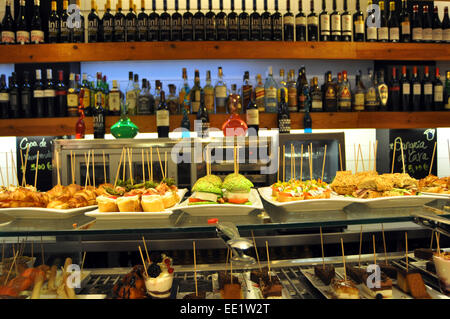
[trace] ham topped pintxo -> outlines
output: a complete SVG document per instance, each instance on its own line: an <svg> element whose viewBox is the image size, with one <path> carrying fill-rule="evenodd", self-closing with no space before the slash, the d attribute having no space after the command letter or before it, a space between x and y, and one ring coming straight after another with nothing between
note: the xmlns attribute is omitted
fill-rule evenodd
<svg viewBox="0 0 450 319"><path fill-rule="evenodd" d="M323 199L330 198L331 194L331 190L328 184L319 179L317 180L310 180L306 181L292 180L288 182L277 182L271 186L272 190L272 195L274 199L280 202L285 202L301 200L316 199Z"/></svg>

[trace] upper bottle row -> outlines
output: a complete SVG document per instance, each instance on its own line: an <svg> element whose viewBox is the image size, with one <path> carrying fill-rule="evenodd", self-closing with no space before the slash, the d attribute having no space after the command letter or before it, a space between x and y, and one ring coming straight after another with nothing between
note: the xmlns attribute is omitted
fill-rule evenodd
<svg viewBox="0 0 450 319"><path fill-rule="evenodd" d="M111 10L111 1L107 0L102 18L98 16L96 1L91 0L91 11L87 18L87 25L80 9L80 0L76 0L75 7L69 9L68 0L63 0L62 12L57 10L57 2L53 0L48 21L44 21L41 15L40 0L34 0L34 12L31 18L27 17L25 7L25 0L21 0L15 20L11 14L11 0L6 0L6 8L1 27L1 44L57 43L160 41L247 41L357 41L450 43L450 24L448 7L444 7L444 19L440 20L437 6L426 5L408 5L407 0L401 0L401 6L396 9L396 1L378 0L376 4L368 0L367 15L361 11L360 1L356 0L355 10L353 14L348 11L347 0L343 0L343 12L337 10L337 0L333 0L333 12L327 12L326 1L322 0L322 10L318 15L314 10L314 0L310 1L310 12L307 16L303 11L302 0L299 0L298 12L295 16L290 10L290 0L286 0L286 11L283 16L279 11L278 0L274 0L275 13L268 12L267 0L264 0L264 12L258 13L257 0L253 0L253 12L247 14L244 0L241 5L241 13L235 13L234 0L230 0L231 11L227 14L223 10L223 0L220 0L220 12L212 12L212 0L208 0L208 12L202 13L201 0L197 0L197 10L194 14L190 12L190 0L186 0L185 13L179 13L179 2L175 0L175 13L168 14L167 0L163 0L163 12L156 7L156 0L152 0L152 13L146 14L145 0L141 0L141 12L138 13L133 0L129 0L129 11L124 13L122 9L122 0L118 0L114 15Z"/></svg>

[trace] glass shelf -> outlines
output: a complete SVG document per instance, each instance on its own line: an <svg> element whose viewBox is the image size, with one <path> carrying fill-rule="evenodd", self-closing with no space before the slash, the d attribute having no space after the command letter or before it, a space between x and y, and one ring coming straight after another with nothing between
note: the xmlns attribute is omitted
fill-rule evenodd
<svg viewBox="0 0 450 319"><path fill-rule="evenodd" d="M233 222L241 230L301 229L323 227L330 227L365 224L405 222L413 221L413 213L431 212L423 206L402 208L376 209L371 209L361 204L353 204L340 211L324 211L289 213L265 203L265 212L254 211L244 216L210 216L194 217L180 211L176 211L167 219L143 220L100 220L82 215L76 217L64 219L13 219L0 213L0 237L25 236L55 236L76 235L80 236L106 234L163 233L210 232L216 230L213 225L208 224L209 218L217 218L222 222ZM432 201L428 206L441 209L448 204L448 199ZM450 219L450 211L442 216Z"/></svg>

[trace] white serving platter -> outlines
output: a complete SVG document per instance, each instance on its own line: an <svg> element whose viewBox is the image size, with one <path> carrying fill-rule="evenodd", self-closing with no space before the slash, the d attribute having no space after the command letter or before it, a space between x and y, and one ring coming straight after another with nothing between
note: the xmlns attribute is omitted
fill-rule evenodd
<svg viewBox="0 0 450 319"><path fill-rule="evenodd" d="M430 196L434 196L438 197L442 199L450 199L450 194L438 193L425 192L421 192L421 194Z"/></svg>
<svg viewBox="0 0 450 319"><path fill-rule="evenodd" d="M336 195L331 195L330 199L312 199L295 201L287 202L279 202L273 198L272 193L271 187L263 187L258 189L261 196L264 200L273 205L281 208L288 212L316 211L322 211L341 210L354 202L353 198Z"/></svg>
<svg viewBox="0 0 450 319"><path fill-rule="evenodd" d="M413 207L425 205L425 204L437 199L442 199L443 197L436 195L413 195L411 196L403 196L383 197L368 199L353 198L354 202L365 204L367 206L374 209L379 208L385 208L408 207Z"/></svg>
<svg viewBox="0 0 450 319"><path fill-rule="evenodd" d="M188 205L189 199L186 200L176 207L173 208L173 210L180 210L193 216L215 216L238 215L246 215L255 210L263 210L263 205L261 199L256 189L251 189L249 200L253 205L227 204L212 204L192 205Z"/></svg>
<svg viewBox="0 0 450 319"><path fill-rule="evenodd" d="M99 206L93 205L84 207L71 209L56 209L46 208L28 207L8 208L4 208L0 209L0 213L6 214L15 218L30 219L62 219L74 217L95 209Z"/></svg>
<svg viewBox="0 0 450 319"><path fill-rule="evenodd" d="M177 208L185 194L187 193L188 189L178 189L179 200L177 204L160 212L99 212L98 209L85 213L85 215L90 217L94 217L99 220L131 220L140 219L138 220L145 219L162 219L167 218L171 215L173 210Z"/></svg>

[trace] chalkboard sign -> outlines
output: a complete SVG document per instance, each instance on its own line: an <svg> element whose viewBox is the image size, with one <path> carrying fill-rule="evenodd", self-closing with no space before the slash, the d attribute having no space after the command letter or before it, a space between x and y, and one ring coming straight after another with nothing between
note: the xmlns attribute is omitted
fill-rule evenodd
<svg viewBox="0 0 450 319"><path fill-rule="evenodd" d="M416 179L420 179L428 176L435 143L437 140L437 131L433 128L427 129L395 129L389 130L390 160L390 170L392 167L392 160L394 149L394 144L397 140L396 146L394 164L394 173L399 172L399 173L403 172L402 153L401 154L400 138L403 145L403 153L405 165L405 172ZM437 175L437 149L434 155L432 173L433 175Z"/></svg>
<svg viewBox="0 0 450 319"><path fill-rule="evenodd" d="M16 148L17 154L16 159L19 184L22 182L22 174L21 167L20 150L22 150L23 160L25 166L25 158L28 145L30 146L28 156L26 172L25 176L27 185L34 185L36 168L36 164L37 152L39 151L38 171L37 182L37 190L44 191L50 190L53 186L52 179L52 156L53 140L62 138L63 137L47 136L34 136L32 137L16 137Z"/></svg>

